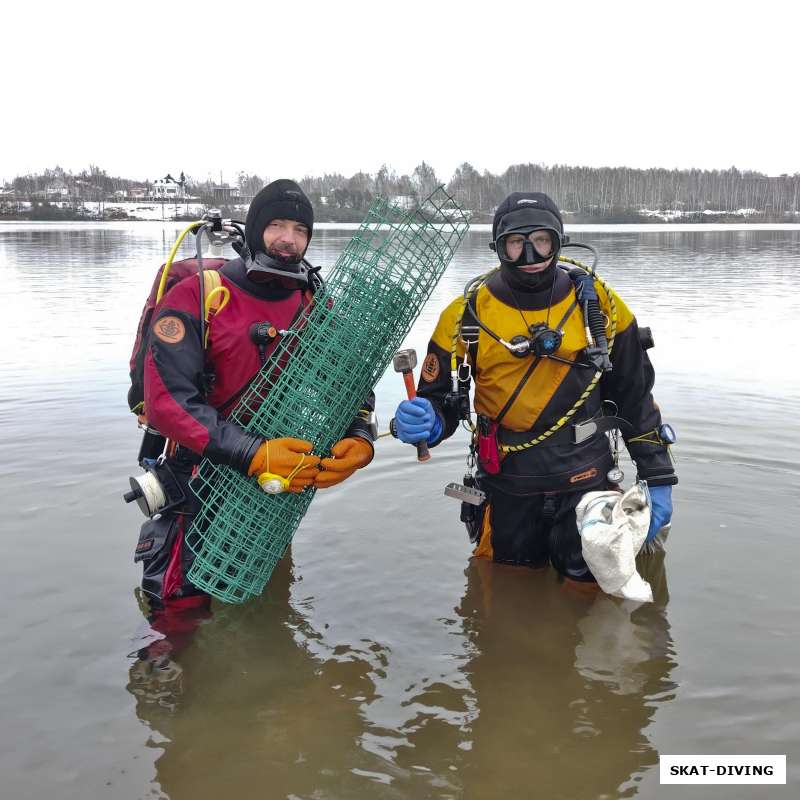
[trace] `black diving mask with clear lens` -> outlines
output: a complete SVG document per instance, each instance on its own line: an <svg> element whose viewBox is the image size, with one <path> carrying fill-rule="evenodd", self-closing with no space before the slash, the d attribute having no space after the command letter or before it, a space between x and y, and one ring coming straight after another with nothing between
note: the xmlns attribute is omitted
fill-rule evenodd
<svg viewBox="0 0 800 800"><path fill-rule="evenodd" d="M526 230L510 231L498 237L494 248L501 261L516 266L525 266L543 263L557 255L562 243L560 234L552 229L537 228L532 230Z"/></svg>

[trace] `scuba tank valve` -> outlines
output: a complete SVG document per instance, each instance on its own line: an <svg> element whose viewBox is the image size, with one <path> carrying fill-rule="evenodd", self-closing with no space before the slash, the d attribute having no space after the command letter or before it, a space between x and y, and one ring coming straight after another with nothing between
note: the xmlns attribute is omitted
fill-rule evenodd
<svg viewBox="0 0 800 800"><path fill-rule="evenodd" d="M220 209L209 209L202 219L203 224L202 228L196 231L198 238L198 251L200 247L199 238L204 232L208 240L208 248L202 258L224 258L224 247L229 244L234 245L240 245L244 240L243 232L238 224L230 220L223 220Z"/></svg>

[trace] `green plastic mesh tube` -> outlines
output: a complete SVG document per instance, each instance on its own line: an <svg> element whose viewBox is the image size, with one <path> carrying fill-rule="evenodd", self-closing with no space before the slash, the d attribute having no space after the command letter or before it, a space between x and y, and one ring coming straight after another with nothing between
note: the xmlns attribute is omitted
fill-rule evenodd
<svg viewBox="0 0 800 800"><path fill-rule="evenodd" d="M285 336L230 416L232 420L266 438L291 436L311 441L317 454L325 455L344 434L369 393L384 372L443 274L468 227L467 217L450 195L440 187L417 210L405 211L380 199L374 201L365 220L344 250L303 321ZM312 488L297 494L267 495L254 480L243 477L238 471L204 461L191 486L203 505L186 539L196 558L187 576L194 585L225 602L239 603L260 594L285 551L315 494Z"/></svg>

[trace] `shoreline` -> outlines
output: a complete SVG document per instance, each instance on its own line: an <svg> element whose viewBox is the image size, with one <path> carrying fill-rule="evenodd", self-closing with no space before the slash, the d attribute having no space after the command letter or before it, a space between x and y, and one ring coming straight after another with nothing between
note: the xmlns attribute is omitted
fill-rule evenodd
<svg viewBox="0 0 800 800"><path fill-rule="evenodd" d="M81 211L70 205L59 203L12 208L0 206L0 223L49 223L107 224L140 222L157 222L163 224L185 224L200 219L209 207L200 203L118 203L87 201ZM800 225L800 212L789 212L779 215L767 213L750 208L731 210L706 209L694 211L684 211L672 209L658 210L640 208L636 209L619 209L609 214L595 214L564 210L562 216L566 227L589 225L594 226L622 225L647 226L671 228L677 225L690 225L702 228L715 225L771 226ZM367 210L341 209L322 206L316 210L316 224L338 225L359 227L366 214ZM248 208L240 205L221 205L220 210L226 219L244 220ZM471 225L492 225L492 213L472 210L467 212Z"/></svg>
<svg viewBox="0 0 800 800"><path fill-rule="evenodd" d="M740 231L800 231L800 222L768 222L758 221L748 222L740 220L729 222L712 221L704 222L655 222L651 220L644 222L583 222L577 223L565 222L565 232L637 232L642 233ZM82 219L76 220L40 220L0 218L0 229L38 229L42 227L72 229L81 227L99 229L127 229L133 224L176 228L180 229L186 222L181 220L145 220L139 219L117 220ZM355 231L359 229L361 222L315 222L315 229L326 230ZM490 233L492 226L488 223L471 223L468 231L478 233Z"/></svg>

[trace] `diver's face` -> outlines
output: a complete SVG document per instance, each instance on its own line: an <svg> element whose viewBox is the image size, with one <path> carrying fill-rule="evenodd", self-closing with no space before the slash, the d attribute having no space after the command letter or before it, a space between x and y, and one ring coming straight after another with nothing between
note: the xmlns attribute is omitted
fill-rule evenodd
<svg viewBox="0 0 800 800"><path fill-rule="evenodd" d="M300 259L305 253L309 240L309 231L306 225L295 220L275 219L269 222L263 233L263 242L267 253L283 260L292 261Z"/></svg>
<svg viewBox="0 0 800 800"><path fill-rule="evenodd" d="M536 230L525 236L521 234L511 234L506 237L505 248L508 259L513 262L521 257L526 237L532 243L537 253L543 257L553 253L553 245L550 232L542 230ZM526 272L533 273L542 271L550 265L552 258L544 262L519 267Z"/></svg>

